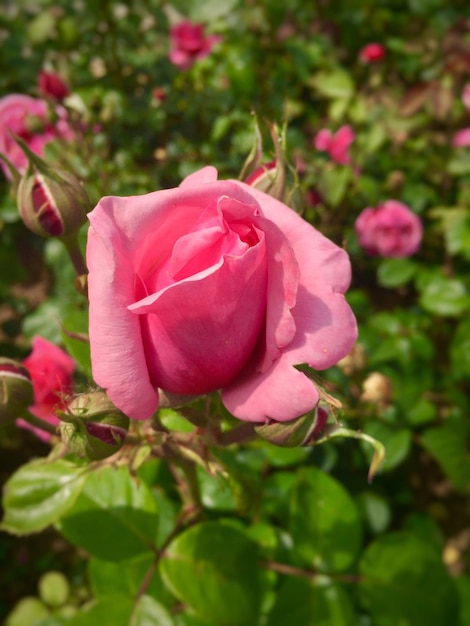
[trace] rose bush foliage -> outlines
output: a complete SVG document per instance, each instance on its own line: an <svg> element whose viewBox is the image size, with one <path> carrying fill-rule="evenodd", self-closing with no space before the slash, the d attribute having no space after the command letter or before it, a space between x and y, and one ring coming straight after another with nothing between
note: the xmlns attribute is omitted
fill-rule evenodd
<svg viewBox="0 0 470 626"><path fill-rule="evenodd" d="M94 377L120 409L135 420L149 418L158 407L158 388L176 394L195 395L222 389L222 400L231 413L242 420L257 422L290 420L311 410L320 400L315 384L294 366L306 363L318 371L332 366L350 350L358 335L354 317L343 295L350 283L350 267L346 253L324 237L287 206L260 191L237 181L217 181L215 168L207 168L188 176L178 188L130 198L105 197L91 213L87 249L91 355Z"/></svg>

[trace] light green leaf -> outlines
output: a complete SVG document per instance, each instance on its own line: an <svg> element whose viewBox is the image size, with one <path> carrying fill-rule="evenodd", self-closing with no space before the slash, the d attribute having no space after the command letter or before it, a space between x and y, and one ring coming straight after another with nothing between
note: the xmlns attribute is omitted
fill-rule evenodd
<svg viewBox="0 0 470 626"><path fill-rule="evenodd" d="M399 258L395 259L386 259L381 261L377 271L377 278L380 285L389 288L395 288L407 284L413 277L416 271L416 264L409 259L403 258Z"/></svg>
<svg viewBox="0 0 470 626"><path fill-rule="evenodd" d="M166 608L148 595L144 595L139 600L135 607L129 622L129 626L174 626L174 622Z"/></svg>
<svg viewBox="0 0 470 626"><path fill-rule="evenodd" d="M5 512L3 521L0 528L13 534L24 535L40 531L54 523L72 507L77 499L83 487L87 470L64 460L59 460L51 462L42 459L32 461L21 467L6 483L4 489L3 507Z"/></svg>
<svg viewBox="0 0 470 626"><path fill-rule="evenodd" d="M245 534L229 526L214 522L208 522L194 526L177 537L170 545L159 565L164 582L176 597L187 604L202 619L219 626L239 626L243 624L257 624L261 600L261 585L256 546Z"/></svg>
<svg viewBox="0 0 470 626"><path fill-rule="evenodd" d="M470 297L464 283L458 279L450 279L443 276L436 275L424 288L421 294L420 303L423 308L431 313L442 316L457 317L470 308Z"/></svg>
<svg viewBox="0 0 470 626"><path fill-rule="evenodd" d="M315 89L321 94L329 98L342 98L349 99L354 93L355 87L354 82L350 74L344 70L339 69L329 72L320 72L313 77L312 82Z"/></svg>
<svg viewBox="0 0 470 626"><path fill-rule="evenodd" d="M58 529L72 544L85 550L99 559L114 561L120 561L151 550L155 545L158 527L158 505L147 484L132 477L127 468L103 467L89 474L82 492L71 510L58 522Z"/></svg>

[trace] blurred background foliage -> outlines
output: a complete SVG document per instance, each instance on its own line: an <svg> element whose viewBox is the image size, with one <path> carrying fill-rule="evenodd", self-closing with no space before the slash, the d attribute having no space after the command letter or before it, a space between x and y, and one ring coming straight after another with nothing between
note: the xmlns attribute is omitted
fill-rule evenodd
<svg viewBox="0 0 470 626"><path fill-rule="evenodd" d="M37 76L44 67L61 75L73 92L66 105L83 130L80 143L61 150L59 161L79 174L94 202L104 195L132 195L177 185L185 175L204 165L216 165L222 178L237 178L254 143L254 113L263 131L266 162L274 157L266 122L286 125L287 160L297 172L296 210L350 253L354 275L348 297L361 329L357 349L323 377L329 389L344 405L340 420L381 440L387 449L386 461L371 485L366 482L370 451L353 441L333 441L319 448L283 450L262 442L239 448L231 461L234 479L224 483L202 472L198 475L207 521L184 532L173 544L161 567L161 580L155 578L136 614L133 602L152 555L131 546L116 565L93 541L83 543L72 514L54 530L18 539L1 534L2 588L6 592L0 610L12 625L120 624L120 616L153 615L154 623L194 626L241 624L352 625L470 625L469 383L470 373L470 148L453 146L454 133L470 125L470 112L462 105L461 92L470 78L470 8L466 0L381 0L377 1L231 0L184 1L4 0L0 18L0 94L21 93L37 96ZM7 180L0 180L0 350L3 356L24 358L35 333L65 345L80 364L82 385L90 373L86 355L61 329L86 332L86 308L73 286L73 272L58 242L37 240L20 222ZM391 197L407 204L424 222L424 239L418 254L406 259L368 258L357 244L353 225L359 212ZM203 600L220 582L216 564L207 562L204 576L178 570L178 554L213 542L244 581L246 605L230 617L221 605ZM185 71L174 66L168 58L170 26L179 15L204 24L206 31L223 38L210 54ZM3 482L27 459L47 454L46 445L13 427L0 430ZM141 478L158 502L163 528L157 546L174 520L177 497L173 478L158 461L142 468ZM313 147L314 136L322 127L334 130L347 123L355 132L350 165L338 165ZM369 42L380 42L387 53L378 63L361 63L359 52ZM256 543L264 561L284 564L266 568L260 579L249 548ZM23 618L16 603L28 595L34 618ZM76 609L93 596L100 599L88 615ZM227 607L240 605L235 588L226 588ZM110 503L94 503L103 512ZM194 612L181 612L180 601Z"/></svg>

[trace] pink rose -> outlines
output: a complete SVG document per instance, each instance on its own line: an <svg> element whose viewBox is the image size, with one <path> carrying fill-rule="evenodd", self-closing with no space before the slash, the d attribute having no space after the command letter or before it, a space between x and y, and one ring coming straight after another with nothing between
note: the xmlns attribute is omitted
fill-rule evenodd
<svg viewBox="0 0 470 626"><path fill-rule="evenodd" d="M423 231L421 220L403 203L393 200L389 200L374 208L366 208L358 217L355 223L355 228L359 243L368 254L391 258L396 257L407 257L415 253L420 247Z"/></svg>
<svg viewBox="0 0 470 626"><path fill-rule="evenodd" d="M466 147L470 146L470 128L466 128L458 131L454 134L452 141L452 145L455 147Z"/></svg>
<svg viewBox="0 0 470 626"><path fill-rule="evenodd" d="M87 247L90 345L94 378L118 408L133 419L148 419L158 407L158 389L175 394L197 395L219 390L226 408L239 419L253 422L288 421L313 409L320 398L314 383L294 366L307 363L318 371L335 365L355 343L357 331L355 319L343 295L350 282L349 256L283 203L240 181L217 181L217 170L209 166L187 177L178 188L131 197L103 197L91 214Z"/></svg>
<svg viewBox="0 0 470 626"><path fill-rule="evenodd" d="M31 150L40 156L44 156L44 147L54 139L60 138L69 140L73 137L73 133L66 120L66 112L64 108L59 106L54 109L59 119L54 123L48 120L49 111L47 101L20 94L10 94L0 99L0 153L7 157L14 166L22 173L27 169L27 158L10 133L14 134L23 139ZM1 166L7 178L11 178L10 172L4 162L0 161Z"/></svg>
<svg viewBox="0 0 470 626"><path fill-rule="evenodd" d="M349 125L344 125L334 134L328 129L321 129L314 138L314 145L317 150L328 152L332 160L339 164L350 164L351 160L349 154L349 147L355 138L355 133Z"/></svg>
<svg viewBox="0 0 470 626"><path fill-rule="evenodd" d="M204 36L204 25L185 20L172 27L170 31L170 49L169 58L172 63L182 69L188 69L195 61L203 58L209 55L215 44L221 41L221 37L216 35Z"/></svg>
<svg viewBox="0 0 470 626"><path fill-rule="evenodd" d="M44 97L49 97L59 101L61 101L70 94L70 90L68 86L59 75L53 72L48 72L44 70L41 70L38 77L38 87L40 94Z"/></svg>
<svg viewBox="0 0 470 626"><path fill-rule="evenodd" d="M385 57L386 52L385 48L382 44L376 43L369 43L362 48L359 53L359 60L364 63L372 63L377 62L381 60Z"/></svg>
<svg viewBox="0 0 470 626"><path fill-rule="evenodd" d="M28 410L35 416L55 425L59 423L59 419L54 414L54 410L65 408L64 397L72 391L72 375L75 368L75 364L72 358L58 347L40 336L35 336L32 342L32 352L23 362L30 375L32 381L34 394L34 403ZM50 435L44 431L33 427L23 420L18 419L16 424L31 430L40 438L46 441L50 439Z"/></svg>

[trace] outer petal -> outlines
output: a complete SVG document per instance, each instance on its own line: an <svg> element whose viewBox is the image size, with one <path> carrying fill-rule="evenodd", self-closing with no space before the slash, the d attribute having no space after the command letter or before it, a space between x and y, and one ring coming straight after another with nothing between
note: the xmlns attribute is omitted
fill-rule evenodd
<svg viewBox="0 0 470 626"><path fill-rule="evenodd" d="M295 307L291 310L296 326L296 333L291 343L283 348L278 359L269 370L261 374L252 369L223 390L222 397L227 407L235 416L248 421L264 421L268 418L288 421L313 408L318 400L318 393L310 380L292 366L305 363L318 370L329 368L349 352L357 338L357 327L355 318L343 295L350 283L350 266L347 254L317 231L292 210L272 197L252 188L251 193L258 201L265 216L270 219L282 230L294 252L300 271L299 288Z"/></svg>
<svg viewBox="0 0 470 626"><path fill-rule="evenodd" d="M127 306L134 301L134 275L132 267L126 260L119 234L115 232L105 213L95 213L91 220L100 230L108 233L108 241L104 241L94 226L89 228L87 248L87 260L89 271L88 283L90 307L89 328L93 374L96 383L105 389L113 403L132 419L147 419L154 413L158 405L158 394L149 379L142 340L139 319L127 310Z"/></svg>
<svg viewBox="0 0 470 626"><path fill-rule="evenodd" d="M223 389L221 394L222 400L227 409L239 419L251 422L263 423L271 419L278 421L288 421L309 411L318 403L319 396L317 389L304 374L290 365L287 360L280 357L267 372L259 375L245 374L233 384Z"/></svg>

